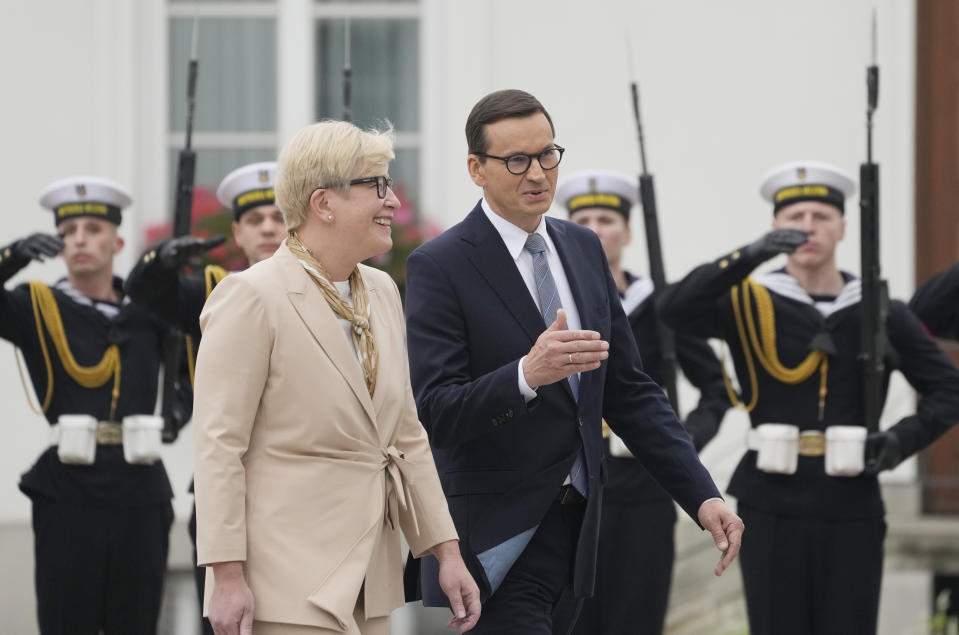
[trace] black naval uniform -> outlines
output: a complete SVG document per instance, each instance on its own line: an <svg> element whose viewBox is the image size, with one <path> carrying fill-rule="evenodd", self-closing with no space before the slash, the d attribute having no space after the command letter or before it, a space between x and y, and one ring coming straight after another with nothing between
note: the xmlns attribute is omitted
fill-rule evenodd
<svg viewBox="0 0 959 635"><path fill-rule="evenodd" d="M93 465L70 465L61 463L55 446L47 449L21 478L20 489L31 499L35 548L35 580L40 633L49 634L96 635L102 630L107 635L156 633L167 557L169 529L172 521L171 487L162 463L134 465L125 462L122 445L98 445ZM164 325L129 300L118 305L104 301L90 301L63 279L51 288L71 352L80 366L96 365L110 345L116 344L120 350L121 376L114 422L132 414L152 414L155 409ZM44 400L49 382L28 284L0 293L0 336L21 349L38 399ZM47 330L43 329L52 366L53 393L45 415L52 426L61 414L88 414L100 421L110 421L113 378L98 388L83 388L67 374ZM0 251L0 282L4 282L30 262L16 257L9 248ZM114 278L114 287L122 298L122 280Z"/></svg>
<svg viewBox="0 0 959 635"><path fill-rule="evenodd" d="M585 601L573 633L577 635L658 635L662 633L668 601L674 556L675 505L671 498L634 458L612 456L607 438L604 450L608 476L604 492L595 595ZM682 371L700 392L699 404L686 418L686 426L698 451L713 437L730 403L726 395L719 363L705 340L683 334L676 334L676 358ZM651 280L625 273L629 286L622 299L646 371L659 385L664 383L660 342L656 336L657 320Z"/></svg>
<svg viewBox="0 0 959 635"><path fill-rule="evenodd" d="M208 266L201 272L187 274L180 268L171 268L163 265L157 255L165 242L161 242L146 252L128 275L125 285L126 291L134 301L191 337L191 354L195 354L200 341L199 317L207 297L217 283L227 273L221 267ZM194 578L201 610L203 605L206 574L206 567L196 566L196 507L194 502L188 527L193 548ZM212 626L207 618L202 617L202 627L204 635L213 635ZM192 480L188 491L193 492Z"/></svg>
<svg viewBox="0 0 959 635"><path fill-rule="evenodd" d="M876 629L885 531L884 508L877 476L864 473L856 477L835 477L825 474L823 456L799 456L796 474L769 474L756 468L756 451L748 450L739 463L727 490L738 498L740 515L747 526L740 555L751 633L761 635L874 633ZM747 404L759 395L750 416L753 426L771 422L793 424L801 430L822 430L831 425L864 425L862 371L859 357L861 312L859 281L849 274L842 274L846 285L836 298L811 298L785 270L755 278L769 292L775 317L776 350L783 365L793 369L814 349L828 353L826 392L820 413L821 374L817 371L799 384L780 383L755 360L757 391L752 391L731 295L758 264L738 251L694 269L687 277L664 291L660 309L663 317L672 327L703 337L721 337L728 343ZM915 414L904 418L892 428L905 458L934 441L959 419L959 372L902 302L892 301L887 322L889 342L898 355L898 368L921 396ZM885 400L890 369L888 363L882 389Z"/></svg>
<svg viewBox="0 0 959 635"><path fill-rule="evenodd" d="M910 307L926 326L932 334L945 339L959 340L959 263L955 263L950 267L938 273L923 285L918 288L910 302Z"/></svg>

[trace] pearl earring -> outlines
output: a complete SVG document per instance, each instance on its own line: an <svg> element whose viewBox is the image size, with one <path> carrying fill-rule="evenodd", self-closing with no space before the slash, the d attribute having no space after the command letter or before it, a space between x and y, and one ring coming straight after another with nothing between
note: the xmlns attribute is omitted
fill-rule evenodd
<svg viewBox="0 0 959 635"><path fill-rule="evenodd" d="M329 215L328 216L328 220L332 221L333 219L333 215L331 214Z"/></svg>

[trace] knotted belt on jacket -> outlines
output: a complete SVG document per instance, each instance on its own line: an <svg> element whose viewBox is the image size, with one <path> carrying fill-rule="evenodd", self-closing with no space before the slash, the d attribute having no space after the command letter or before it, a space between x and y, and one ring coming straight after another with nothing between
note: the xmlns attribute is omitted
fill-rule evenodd
<svg viewBox="0 0 959 635"><path fill-rule="evenodd" d="M414 467L394 445L352 453L353 460L385 472L385 492L384 511L375 524L364 531L359 543L369 536L373 539L369 560L362 563L346 559L341 564L352 571L339 571L353 583L333 585L322 584L307 600L327 613L344 631L354 611L357 595L364 580L369 582L364 591L364 607L367 618L389 615L394 608L404 603L399 537L393 538L388 533L399 529L399 513L400 507L413 517L415 531L419 531L410 484L414 479Z"/></svg>
<svg viewBox="0 0 959 635"><path fill-rule="evenodd" d="M381 464L387 472L386 489L386 519L392 529L396 529L396 525L398 521L398 504L402 506L413 518L415 531L419 534L419 528L416 514L413 505L413 497L409 487L410 475L407 471L411 465L405 460L404 455L396 447L392 445L382 450L383 460Z"/></svg>

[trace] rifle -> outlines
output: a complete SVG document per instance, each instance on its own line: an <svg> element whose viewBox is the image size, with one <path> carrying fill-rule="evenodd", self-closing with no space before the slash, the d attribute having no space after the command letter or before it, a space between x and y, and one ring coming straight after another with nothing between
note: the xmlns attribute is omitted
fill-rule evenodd
<svg viewBox="0 0 959 635"><path fill-rule="evenodd" d="M343 76L343 120L349 122L352 120L352 73L350 56L351 50L351 27L350 20L348 17L345 21L344 63Z"/></svg>
<svg viewBox="0 0 959 635"><path fill-rule="evenodd" d="M638 85L634 79L631 83L631 91L633 111L637 129L641 163L641 173L639 177L639 193L644 219L650 274L655 290L660 292L666 285L666 281L658 223L657 209L653 177L647 170L644 138L640 115ZM665 389L669 400L675 411L679 414L679 403L677 385L677 359L674 334L657 316L656 327L661 349L661 372Z"/></svg>
<svg viewBox="0 0 959 635"><path fill-rule="evenodd" d="M862 325L860 358L863 366L864 408L866 429L871 432L878 430L883 401L882 384L885 368L885 357L887 341L886 326L888 311L888 289L886 281L880 278L879 209L879 167L872 159L872 143L873 115L877 106L879 73L876 61L876 18L874 10L872 18L872 64L867 67L867 108L866 115L867 137L867 158L860 168L861 276L862 297L861 301Z"/></svg>
<svg viewBox="0 0 959 635"><path fill-rule="evenodd" d="M198 43L198 20L194 18L191 51L188 69L187 88L187 114L186 131L184 148L179 152L173 223L173 238L190 234L196 162L196 154L192 147L192 134L195 111L195 96L198 65L197 47ZM182 355L187 342L185 335L178 329L171 326L164 340L164 373L161 411L164 421L162 438L165 443L171 443L176 440L180 429L187 423L190 414L177 399L178 393L182 390L180 369L182 362Z"/></svg>

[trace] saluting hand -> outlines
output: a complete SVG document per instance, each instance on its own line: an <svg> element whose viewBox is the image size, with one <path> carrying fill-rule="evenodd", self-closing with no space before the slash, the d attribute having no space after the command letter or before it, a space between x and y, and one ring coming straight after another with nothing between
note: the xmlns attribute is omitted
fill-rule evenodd
<svg viewBox="0 0 959 635"><path fill-rule="evenodd" d="M39 232L30 235L14 243L11 247L12 253L18 258L36 260L42 262L47 258L51 258L56 256L63 250L65 246L63 241L60 237L50 234Z"/></svg>
<svg viewBox="0 0 959 635"><path fill-rule="evenodd" d="M174 269L184 264L193 256L201 254L225 242L226 237L222 235L215 235L208 238L202 238L190 235L168 239L159 249L158 256L161 263L165 268Z"/></svg>
<svg viewBox="0 0 959 635"><path fill-rule="evenodd" d="M716 576L721 576L739 553L745 526L742 520L721 499L713 499L703 503L698 511L698 520L705 529L710 532L718 549L722 552L722 556L714 571Z"/></svg>
<svg viewBox="0 0 959 635"><path fill-rule="evenodd" d="M743 249L743 256L752 261L763 262L781 253L790 254L808 240L808 232L802 230L789 228L779 228L769 232Z"/></svg>
<svg viewBox="0 0 959 635"><path fill-rule="evenodd" d="M601 361L607 359L609 346L608 342L601 340L598 332L590 330L566 330L566 310L559 309L555 320L539 337L523 361L523 371L527 384L533 388L554 383L574 374L594 370L600 367Z"/></svg>

